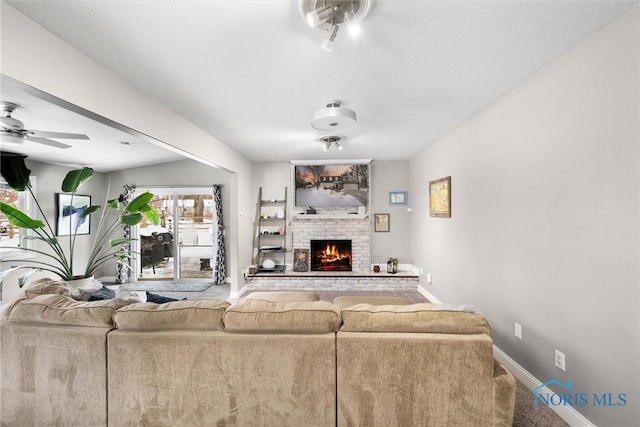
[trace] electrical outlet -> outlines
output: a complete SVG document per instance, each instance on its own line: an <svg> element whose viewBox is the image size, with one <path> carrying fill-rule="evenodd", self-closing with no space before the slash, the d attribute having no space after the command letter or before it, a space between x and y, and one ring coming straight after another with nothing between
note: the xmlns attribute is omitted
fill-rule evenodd
<svg viewBox="0 0 640 427"><path fill-rule="evenodd" d="M555 352L555 366L562 370L565 371L565 354L556 349Z"/></svg>
<svg viewBox="0 0 640 427"><path fill-rule="evenodd" d="M514 327L515 336L519 339L522 339L522 327L519 323L515 322Z"/></svg>
<svg viewBox="0 0 640 427"><path fill-rule="evenodd" d="M426 278L427 283L430 284L432 283L432 277L431 273L427 273Z"/></svg>

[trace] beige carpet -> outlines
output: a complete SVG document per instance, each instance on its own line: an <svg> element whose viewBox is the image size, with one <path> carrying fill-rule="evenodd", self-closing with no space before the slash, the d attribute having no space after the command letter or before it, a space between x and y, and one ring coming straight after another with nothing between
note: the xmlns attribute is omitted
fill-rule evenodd
<svg viewBox="0 0 640 427"><path fill-rule="evenodd" d="M541 405L537 408L534 407L534 400L532 392L525 387L520 381L517 381L517 385L516 400L513 427L568 427L569 425L546 405Z"/></svg>

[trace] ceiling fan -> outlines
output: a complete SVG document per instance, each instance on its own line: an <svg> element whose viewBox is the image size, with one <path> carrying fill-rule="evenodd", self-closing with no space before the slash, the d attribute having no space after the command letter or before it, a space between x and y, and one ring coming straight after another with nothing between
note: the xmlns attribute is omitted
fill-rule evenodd
<svg viewBox="0 0 640 427"><path fill-rule="evenodd" d="M67 133L24 129L24 123L10 116L19 106L11 102L4 102L0 101L0 109L6 114L0 118L0 143L3 145L18 145L23 144L25 140L31 141L62 149L70 148L72 146L49 139L50 138L88 140L89 136L82 134Z"/></svg>

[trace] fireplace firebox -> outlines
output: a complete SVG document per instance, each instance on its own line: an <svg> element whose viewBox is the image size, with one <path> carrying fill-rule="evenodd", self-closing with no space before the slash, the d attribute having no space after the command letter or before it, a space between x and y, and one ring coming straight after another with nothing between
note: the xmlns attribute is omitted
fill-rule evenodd
<svg viewBox="0 0 640 427"><path fill-rule="evenodd" d="M311 240L310 245L310 251L311 271L352 271L352 259L351 240Z"/></svg>

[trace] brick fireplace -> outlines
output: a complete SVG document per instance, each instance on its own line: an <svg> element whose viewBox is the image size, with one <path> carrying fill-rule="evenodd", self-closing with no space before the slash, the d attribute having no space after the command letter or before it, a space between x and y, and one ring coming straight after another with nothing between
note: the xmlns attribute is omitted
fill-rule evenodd
<svg viewBox="0 0 640 427"><path fill-rule="evenodd" d="M355 273L362 273L370 271L371 257L371 226L369 216L357 215L300 215L293 218L291 230L293 238L293 249L311 249L311 240L334 240L338 241L351 240L351 270Z"/></svg>
<svg viewBox="0 0 640 427"><path fill-rule="evenodd" d="M284 290L367 291L393 291L414 290L418 288L419 275L409 272L401 272L397 274L388 274L385 267L380 273L374 273L371 268L372 238L371 218L367 215L346 214L326 214L294 215L288 231L292 236L292 249L311 249L311 240L351 240L351 271L319 271L295 272L290 269L283 273L265 273L249 277L242 292L260 290Z"/></svg>

